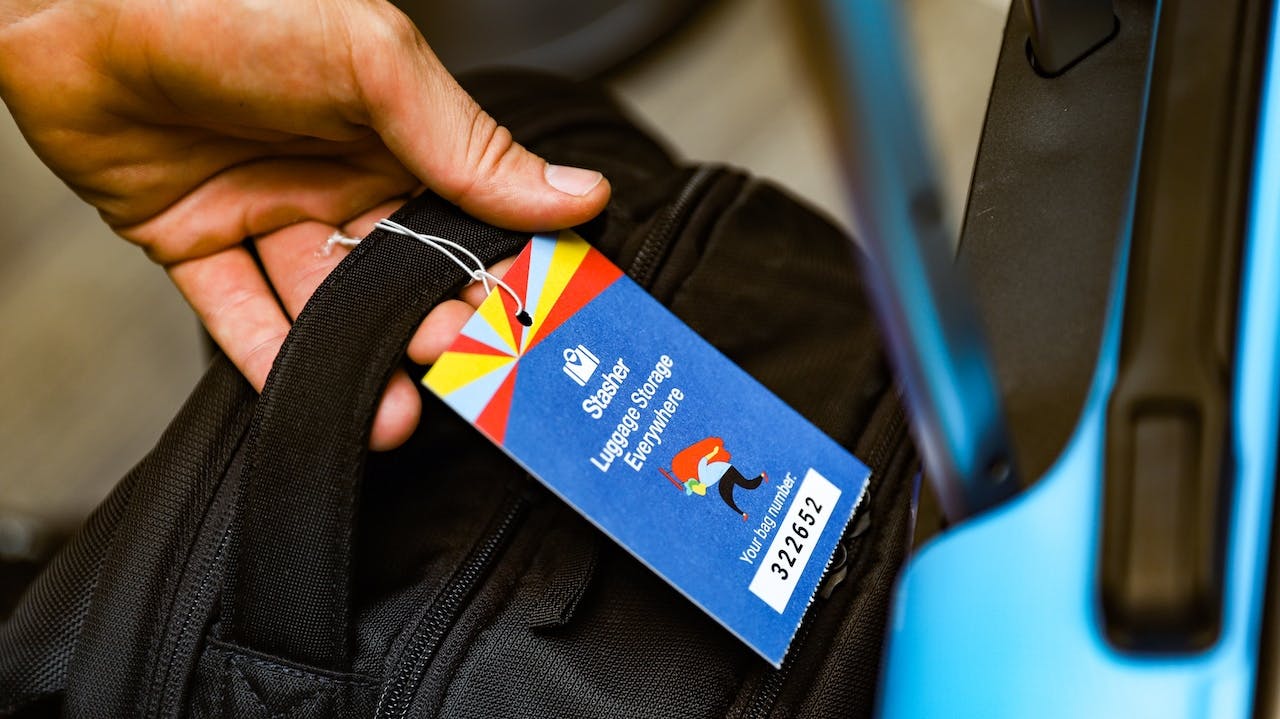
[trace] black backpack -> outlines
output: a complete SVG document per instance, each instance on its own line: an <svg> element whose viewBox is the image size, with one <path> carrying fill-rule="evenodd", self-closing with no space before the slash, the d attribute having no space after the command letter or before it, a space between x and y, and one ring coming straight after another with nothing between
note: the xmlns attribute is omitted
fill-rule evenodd
<svg viewBox="0 0 1280 719"><path fill-rule="evenodd" d="M445 258L411 239L377 230L334 270L297 320L259 398L224 357L218 357L153 452L126 477L32 585L0 630L0 716L166 717L668 717L865 716L872 714L892 585L909 546L917 464L859 274L861 259L849 239L819 215L769 184L723 167L679 165L597 89L533 75L494 74L472 78L467 89L524 144L554 162L601 169L615 187L607 212L578 231L710 342L871 467L869 495L850 524L781 670L773 668L529 477L435 397L426 394L420 429L402 449L380 455L365 451L373 409L414 328L430 307L455 293L467 277ZM394 218L408 227L460 241L488 263L519 251L529 236L485 226L431 195L411 200Z"/></svg>

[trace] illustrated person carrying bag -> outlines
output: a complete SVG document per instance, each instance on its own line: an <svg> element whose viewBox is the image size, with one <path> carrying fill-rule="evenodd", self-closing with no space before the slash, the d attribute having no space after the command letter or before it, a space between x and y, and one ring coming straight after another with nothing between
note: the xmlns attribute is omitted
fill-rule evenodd
<svg viewBox="0 0 1280 719"><path fill-rule="evenodd" d="M717 486L720 496L728 507L747 521L748 514L740 509L733 499L734 488L740 486L747 490L754 490L767 480L767 474L763 473L752 479L746 479L737 468L731 464L731 454L724 446L724 441L718 437L710 437L696 443L676 454L672 461L672 471L681 481L674 479L664 468L663 473L688 495L705 496L708 487Z"/></svg>

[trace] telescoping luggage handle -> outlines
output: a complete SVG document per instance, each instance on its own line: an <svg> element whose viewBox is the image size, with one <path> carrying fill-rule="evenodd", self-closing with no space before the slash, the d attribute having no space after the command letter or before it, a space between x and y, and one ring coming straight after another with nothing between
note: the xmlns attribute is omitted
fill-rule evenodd
<svg viewBox="0 0 1280 719"><path fill-rule="evenodd" d="M938 186L916 105L906 55L899 46L900 19L895 4L889 0L850 3L825 0L820 20L833 41L825 49L830 61L828 94L854 199L857 229L869 256L867 282L891 358L913 418L912 429L924 461L926 473L948 519L956 522L1000 504L1018 491L1019 481L1001 400L980 319L967 285L955 267Z"/></svg>
<svg viewBox="0 0 1280 719"><path fill-rule="evenodd" d="M372 420L384 387L401 359L412 333L430 307L455 294L470 277L449 257L403 235L376 230L338 265L298 316L276 360L257 405L247 441L230 566L224 584L222 613L226 637L242 646L312 666L339 671L350 667L350 581L356 503ZM468 218L452 205L429 193L411 201L391 218L412 230L445 236L469 249L486 265L517 252L528 240L528 235L498 229Z"/></svg>

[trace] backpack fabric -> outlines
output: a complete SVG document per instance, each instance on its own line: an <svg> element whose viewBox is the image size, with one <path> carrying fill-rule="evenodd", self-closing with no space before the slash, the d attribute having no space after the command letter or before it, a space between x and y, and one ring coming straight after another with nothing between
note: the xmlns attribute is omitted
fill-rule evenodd
<svg viewBox="0 0 1280 719"><path fill-rule="evenodd" d="M421 317L468 279L443 256L410 239L377 230L341 262L298 318L259 398L224 357L218 357L155 448L119 485L43 572L0 628L0 716L147 717L858 717L872 714L891 590L910 543L916 460L865 294L856 246L825 219L770 184L727 167L681 165L598 89L538 75L498 73L472 77L466 87L517 139L552 162L600 169L612 182L615 196L602 216L577 230L691 327L872 468L868 497L852 520L782 669L774 669L552 495L432 395L425 394L421 427L401 450L368 454L367 435L379 394ZM464 244L487 264L520 251L529 236L485 226L429 193L410 201L393 220Z"/></svg>

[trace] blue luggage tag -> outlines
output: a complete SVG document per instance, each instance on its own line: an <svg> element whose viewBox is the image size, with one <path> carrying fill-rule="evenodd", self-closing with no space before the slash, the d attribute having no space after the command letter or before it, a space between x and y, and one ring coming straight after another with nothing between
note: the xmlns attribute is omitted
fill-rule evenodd
<svg viewBox="0 0 1280 719"><path fill-rule="evenodd" d="M456 340L424 377L423 383L555 493L771 663L779 667L846 526L866 491L869 469L711 346L575 233L535 236L503 279L529 313L518 320L519 306L508 292L492 291Z"/></svg>

